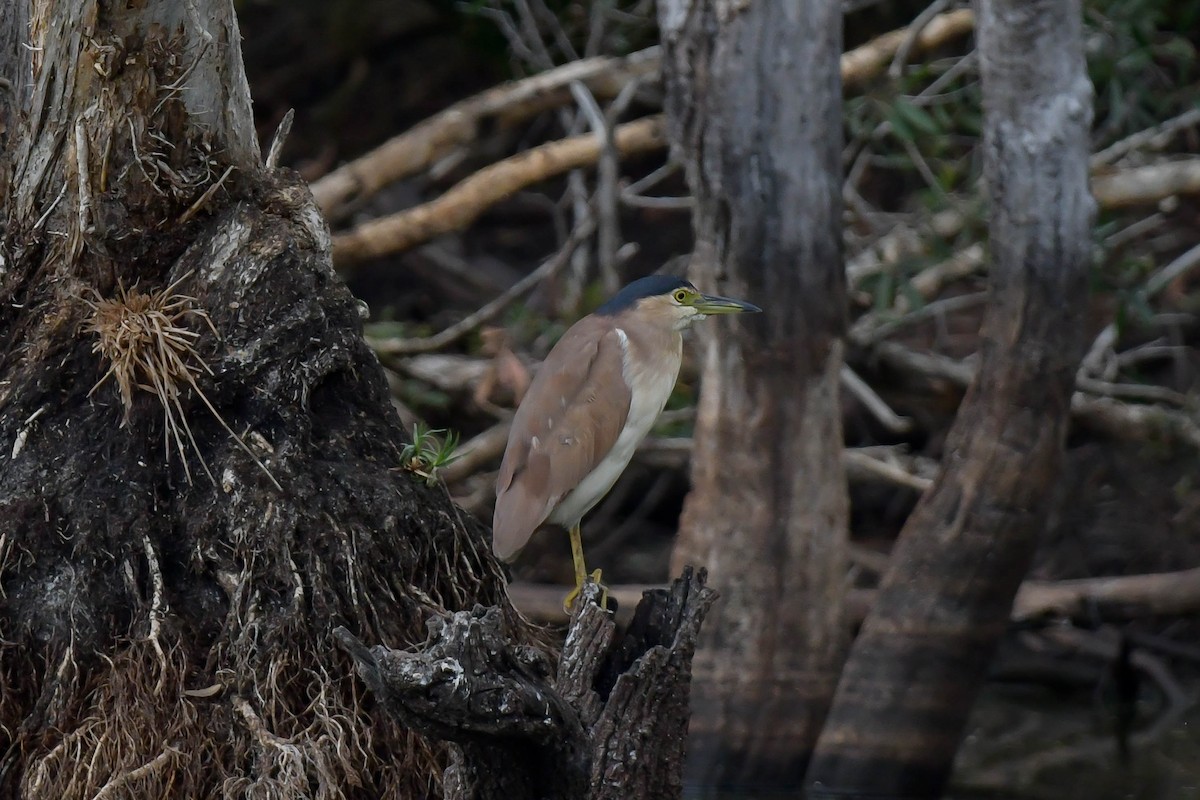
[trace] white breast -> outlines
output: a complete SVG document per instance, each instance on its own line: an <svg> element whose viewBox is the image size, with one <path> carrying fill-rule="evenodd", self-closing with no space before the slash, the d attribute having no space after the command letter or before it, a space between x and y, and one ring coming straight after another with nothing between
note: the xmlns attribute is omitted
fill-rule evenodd
<svg viewBox="0 0 1200 800"><path fill-rule="evenodd" d="M677 332L673 333L674 345L664 359L631 358L631 348L636 347L622 329L616 328L623 350L623 376L627 384L633 387L629 412L625 424L612 449L599 465L580 482L577 487L565 496L549 517L549 521L568 527L575 524L606 495L630 461L638 445L645 437L661 413L676 383L681 362L682 339Z"/></svg>

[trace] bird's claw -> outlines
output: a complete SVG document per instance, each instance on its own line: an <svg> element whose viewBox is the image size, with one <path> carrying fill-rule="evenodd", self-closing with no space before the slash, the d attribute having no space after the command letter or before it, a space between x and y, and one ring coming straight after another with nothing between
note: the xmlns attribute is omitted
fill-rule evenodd
<svg viewBox="0 0 1200 800"><path fill-rule="evenodd" d="M599 603L601 608L607 608L608 592L608 587L601 582L602 570L596 569L573 589L564 599L563 604L564 611L570 615L587 581L595 583L600 588L601 594Z"/></svg>

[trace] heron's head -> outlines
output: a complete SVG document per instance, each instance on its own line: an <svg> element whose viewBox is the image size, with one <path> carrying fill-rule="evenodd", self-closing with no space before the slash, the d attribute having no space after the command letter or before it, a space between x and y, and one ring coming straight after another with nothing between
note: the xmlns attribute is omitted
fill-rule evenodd
<svg viewBox="0 0 1200 800"><path fill-rule="evenodd" d="M694 322L713 315L759 312L761 308L743 301L701 293L688 281L669 275L652 275L630 283L596 311L597 315L622 316L646 323L667 326L676 330L685 329Z"/></svg>

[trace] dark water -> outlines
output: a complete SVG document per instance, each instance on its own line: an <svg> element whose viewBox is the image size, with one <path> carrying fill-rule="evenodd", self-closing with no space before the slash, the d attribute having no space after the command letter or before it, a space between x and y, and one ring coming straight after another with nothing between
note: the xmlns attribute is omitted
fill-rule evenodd
<svg viewBox="0 0 1200 800"><path fill-rule="evenodd" d="M1131 718L1124 748L1117 737L1122 709L1105 700L1102 692L1066 696L1044 688L1019 689L992 685L985 691L976 708L956 764L953 789L946 800L975 800L979 798L1012 798L1016 800L1200 800L1200 707L1189 693L1170 701L1155 692L1144 692L1127 712Z"/></svg>
<svg viewBox="0 0 1200 800"><path fill-rule="evenodd" d="M952 785L944 800L1200 800L1200 705L1195 697L1186 696L1171 702L1149 693L1139 698L1131 709L1131 723L1124 754L1115 735L1119 712L1099 695L1064 694L1042 688L989 685L975 707L956 765ZM690 800L779 800L802 797L798 794L718 792L693 789L684 794Z"/></svg>

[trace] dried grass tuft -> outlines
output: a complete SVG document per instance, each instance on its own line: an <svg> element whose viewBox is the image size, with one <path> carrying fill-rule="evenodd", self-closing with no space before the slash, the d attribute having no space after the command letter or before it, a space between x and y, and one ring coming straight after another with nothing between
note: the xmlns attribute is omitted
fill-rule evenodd
<svg viewBox="0 0 1200 800"><path fill-rule="evenodd" d="M229 426L197 385L197 376L213 373L194 348L201 334L187 327L188 318L200 319L215 336L220 338L207 312L194 306L196 299L175 291L192 273L187 273L165 288L145 293L136 286L129 287L119 284L116 297L105 299L93 290L90 297L81 298L93 311L84 328L98 337L92 349L109 362L109 368L89 392L89 397L111 378L116 382L124 413L121 426L127 426L133 406L135 389L146 391L158 399L163 409L165 459L169 464L173 446L179 455L189 484L191 480L184 444L185 437L210 480L217 483L193 436L182 401L187 390L194 392L228 434L268 477L277 488L281 488L268 469Z"/></svg>

